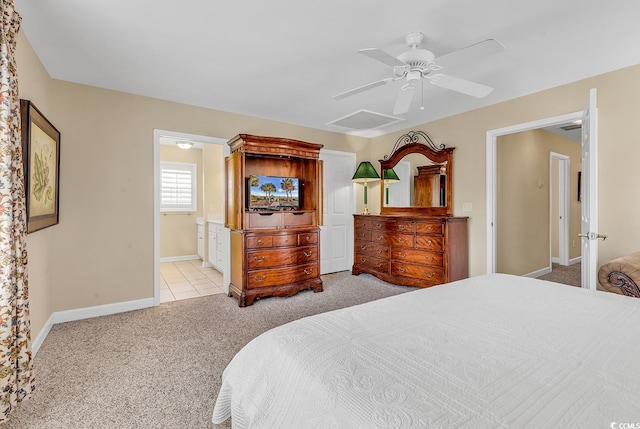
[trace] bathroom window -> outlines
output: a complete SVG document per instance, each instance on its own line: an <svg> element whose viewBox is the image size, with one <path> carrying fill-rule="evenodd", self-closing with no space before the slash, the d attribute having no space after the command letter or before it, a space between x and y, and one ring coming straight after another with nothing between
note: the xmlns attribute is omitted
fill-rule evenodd
<svg viewBox="0 0 640 429"><path fill-rule="evenodd" d="M192 163L164 162L160 162L161 180L161 193L160 212L186 211L193 212L197 211L197 165Z"/></svg>

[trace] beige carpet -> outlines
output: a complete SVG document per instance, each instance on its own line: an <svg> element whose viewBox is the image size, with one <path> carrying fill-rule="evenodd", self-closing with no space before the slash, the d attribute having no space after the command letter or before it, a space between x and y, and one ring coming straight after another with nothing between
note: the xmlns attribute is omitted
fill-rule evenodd
<svg viewBox="0 0 640 429"><path fill-rule="evenodd" d="M554 263L552 266L552 272L538 277L540 279L574 286L581 287L581 264L579 263L567 266L562 266Z"/></svg>
<svg viewBox="0 0 640 429"><path fill-rule="evenodd" d="M237 351L255 336L271 328L302 317L405 292L415 289L387 284L367 275L353 276L348 272L323 276L325 292L315 294L309 290L289 298L271 298L259 300L252 307L238 308L236 300L221 294L163 304L159 307L55 325L34 359L37 389L32 399L22 403L1 429L28 429L32 428L61 429L103 428L114 429L145 428L171 429L230 428L230 423L216 427L210 422L213 407L219 388L222 371Z"/></svg>

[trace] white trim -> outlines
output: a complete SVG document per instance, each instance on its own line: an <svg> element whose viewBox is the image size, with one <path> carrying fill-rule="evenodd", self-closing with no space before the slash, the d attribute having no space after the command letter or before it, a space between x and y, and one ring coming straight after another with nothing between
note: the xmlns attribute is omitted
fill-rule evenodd
<svg viewBox="0 0 640 429"><path fill-rule="evenodd" d="M182 256L168 257L160 258L160 263L171 262L176 262L194 260L201 260L201 257L197 255L184 255L186 256ZM203 267L205 266L203 262Z"/></svg>
<svg viewBox="0 0 640 429"><path fill-rule="evenodd" d="M542 128L582 119L582 111L571 113L535 121L524 123L487 131L486 136L486 186L487 228L487 273L496 273L496 217L497 209L496 188L496 153L497 137L505 135Z"/></svg>
<svg viewBox="0 0 640 429"><path fill-rule="evenodd" d="M153 221L154 235L153 249L154 259L154 306L160 305L160 237L159 227L160 205L160 162L159 157L161 137L169 137L188 140L196 142L218 144L223 146L223 157L229 155L230 149L225 139L171 131L159 129L153 129L153 151L154 187L153 191L154 207ZM228 293L230 266L230 241L229 230L225 227L225 241L226 245L225 254L225 269L223 273L223 290ZM223 186L223 199L226 194L226 186Z"/></svg>
<svg viewBox="0 0 640 429"><path fill-rule="evenodd" d="M581 256L579 256L574 258L573 258L569 260L569 265L573 265L581 262Z"/></svg>
<svg viewBox="0 0 640 429"><path fill-rule="evenodd" d="M551 263L554 264L552 263L560 264L560 258L554 257L551 258Z"/></svg>
<svg viewBox="0 0 640 429"><path fill-rule="evenodd" d="M530 273L522 275L525 277L531 277L536 278L546 274L548 274L552 271L550 267L547 267L540 269Z"/></svg>
<svg viewBox="0 0 640 429"><path fill-rule="evenodd" d="M54 325L56 324L115 314L147 308L154 306L154 298L146 298L137 300L95 306L76 309L53 312L32 344L32 354L35 356Z"/></svg>
<svg viewBox="0 0 640 429"><path fill-rule="evenodd" d="M570 206L569 195L570 179L569 175L570 169L570 157L553 151L549 153L549 221L549 232L550 260L561 265L568 265L569 255ZM558 258L552 258L553 253L552 244L553 240L552 233L552 215L554 204L558 204L558 214L560 218L558 221ZM553 184L553 160L558 160L558 184ZM558 190L557 200L554 202L552 196L552 191L556 186Z"/></svg>
<svg viewBox="0 0 640 429"><path fill-rule="evenodd" d="M39 333L35 339L32 343L32 353L33 357L35 357L41 346L48 335L54 324L54 313L52 313Z"/></svg>

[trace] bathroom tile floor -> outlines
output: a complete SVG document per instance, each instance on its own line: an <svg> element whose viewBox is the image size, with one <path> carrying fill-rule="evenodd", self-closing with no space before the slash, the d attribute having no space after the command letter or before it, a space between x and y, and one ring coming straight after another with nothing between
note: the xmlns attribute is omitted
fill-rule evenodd
<svg viewBox="0 0 640 429"><path fill-rule="evenodd" d="M223 277L221 273L213 268L209 267L202 267L202 260L199 259L195 260L174 262L165 262L160 264L160 303L197 297L214 294L224 293L223 288Z"/></svg>

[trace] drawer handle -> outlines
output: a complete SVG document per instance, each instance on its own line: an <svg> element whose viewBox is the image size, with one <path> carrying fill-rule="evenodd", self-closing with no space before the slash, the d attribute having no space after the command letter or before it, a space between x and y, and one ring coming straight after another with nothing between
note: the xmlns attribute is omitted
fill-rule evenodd
<svg viewBox="0 0 640 429"><path fill-rule="evenodd" d="M382 254L384 252L380 249L376 249L376 253L378 254Z"/></svg>
<svg viewBox="0 0 640 429"><path fill-rule="evenodd" d="M398 228L401 231L405 231L407 229L407 225L399 225Z"/></svg>
<svg viewBox="0 0 640 429"><path fill-rule="evenodd" d="M361 250L366 250L367 248L367 246L365 245L361 245Z"/></svg>
<svg viewBox="0 0 640 429"><path fill-rule="evenodd" d="M399 251L398 253L398 257L403 258L404 258L408 255L407 254Z"/></svg>
<svg viewBox="0 0 640 429"><path fill-rule="evenodd" d="M365 233L364 232L359 234L360 238L364 238L365 237Z"/></svg>
<svg viewBox="0 0 640 429"><path fill-rule="evenodd" d="M285 238L284 243L288 243L289 242L289 238L287 238L289 237Z"/></svg>
<svg viewBox="0 0 640 429"><path fill-rule="evenodd" d="M399 242L403 244L407 242L407 239L403 237L400 237L398 240Z"/></svg>
<svg viewBox="0 0 640 429"><path fill-rule="evenodd" d="M310 240L310 236L307 235L306 237L306 241L309 242Z"/></svg>
<svg viewBox="0 0 640 429"><path fill-rule="evenodd" d="M361 258L361 263L366 263L367 259L365 258Z"/></svg>
<svg viewBox="0 0 640 429"><path fill-rule="evenodd" d="M427 243L428 245L432 245L433 244L432 240L428 240Z"/></svg>
<svg viewBox="0 0 640 429"><path fill-rule="evenodd" d="M404 273L408 270L401 268L397 268L397 272L398 271L402 273Z"/></svg>
<svg viewBox="0 0 640 429"><path fill-rule="evenodd" d="M383 238L383 236L381 235L377 236L376 239L377 241L381 241Z"/></svg>
<svg viewBox="0 0 640 429"><path fill-rule="evenodd" d="M425 271L424 273L427 278L432 278L436 275L435 274L434 272L429 272Z"/></svg>
<svg viewBox="0 0 640 429"><path fill-rule="evenodd" d="M428 232L432 231L432 227L430 225L428 228L427 226L427 231L430 231Z"/></svg>
<svg viewBox="0 0 640 429"><path fill-rule="evenodd" d="M309 275L313 273L313 269L305 269L303 270L306 275Z"/></svg>
<svg viewBox="0 0 640 429"><path fill-rule="evenodd" d="M383 224L379 223L375 225L377 227L375 228L381 229L383 226Z"/></svg>
<svg viewBox="0 0 640 429"><path fill-rule="evenodd" d="M381 263L377 263L376 266L378 268L380 268L385 264Z"/></svg>
<svg viewBox="0 0 640 429"><path fill-rule="evenodd" d="M425 255L425 259L429 262L433 262L435 261L435 257L433 256L429 257L431 256Z"/></svg>
<svg viewBox="0 0 640 429"><path fill-rule="evenodd" d="M308 253L303 251L304 256L308 258L312 256L312 252L311 251L309 252Z"/></svg>
<svg viewBox="0 0 640 429"><path fill-rule="evenodd" d="M265 260L265 256L263 256L259 258L255 256L254 257L254 261L258 262L259 263L264 262Z"/></svg>
<svg viewBox="0 0 640 429"><path fill-rule="evenodd" d="M262 245L263 243L264 242L260 239L257 241L258 245Z"/></svg>
<svg viewBox="0 0 640 429"><path fill-rule="evenodd" d="M262 282L266 280L266 275L264 275L261 277L254 276L254 281L258 282Z"/></svg>

